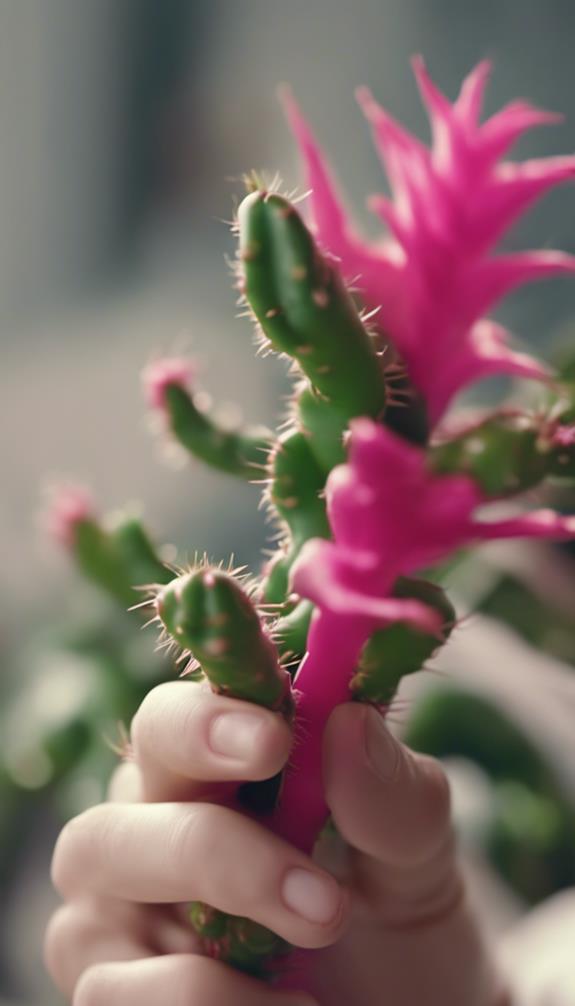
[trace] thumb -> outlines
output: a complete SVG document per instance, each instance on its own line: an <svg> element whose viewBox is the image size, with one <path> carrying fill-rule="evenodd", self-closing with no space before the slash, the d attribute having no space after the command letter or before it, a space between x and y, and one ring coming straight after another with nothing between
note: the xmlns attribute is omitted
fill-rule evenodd
<svg viewBox="0 0 575 1006"><path fill-rule="evenodd" d="M450 799L448 783L439 763L431 758L412 752L394 738L387 728L383 716L373 707L348 702L333 711L324 734L324 783L327 801L339 832L351 846L388 867L403 870L434 862L439 854L451 846Z"/></svg>

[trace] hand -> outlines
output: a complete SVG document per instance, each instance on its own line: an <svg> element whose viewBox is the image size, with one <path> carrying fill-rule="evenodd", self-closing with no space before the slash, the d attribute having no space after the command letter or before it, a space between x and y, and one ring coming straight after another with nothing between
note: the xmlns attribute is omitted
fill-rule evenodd
<svg viewBox="0 0 575 1006"><path fill-rule="evenodd" d="M313 1006L375 1006L383 1001L399 1006L496 1006L503 1002L501 986L466 903L454 856L447 783L436 761L413 754L391 737L377 711L351 703L334 711L325 734L325 789L340 838L321 842L314 862L259 825L228 807L238 780L263 780L281 769L292 745L290 732L280 717L264 709L212 694L204 685L176 682L157 687L144 701L131 726L134 761L121 766L111 783L111 802L86 811L63 829L54 854L53 879L66 903L52 918L46 937L46 964L59 988L79 1006L156 1006L159 999L188 1006ZM318 949L308 960L303 992L275 990L200 955L198 943L185 922L185 902L199 899L233 914L244 915L266 925L297 946Z"/></svg>

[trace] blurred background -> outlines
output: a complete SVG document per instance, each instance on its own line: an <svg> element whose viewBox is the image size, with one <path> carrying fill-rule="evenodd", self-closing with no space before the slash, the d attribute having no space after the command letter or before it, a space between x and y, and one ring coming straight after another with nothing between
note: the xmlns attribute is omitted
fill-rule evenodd
<svg viewBox="0 0 575 1006"><path fill-rule="evenodd" d="M531 135L518 150L522 156L569 152L575 148L575 89L573 85L574 5L567 0L469 0L293 0L288 4L251 0L0 0L0 405L0 596L1 697L11 703L25 680L45 681L38 705L51 702L50 677L59 658L49 656L76 618L96 632L100 601L36 530L41 486L69 476L89 484L102 510L141 500L150 529L185 555L198 550L256 565L266 532L254 487L230 485L201 467L165 457L148 429L137 375L155 352L189 348L202 364L201 382L219 402L235 402L251 421L274 422L287 383L275 359L255 360L249 321L236 319L236 299L226 259L235 253L228 223L242 191L241 174L252 168L280 171L289 189L298 183L297 157L274 93L279 82L291 82L367 232L377 233L364 208L366 194L386 188L353 88L366 82L381 102L421 136L429 135L409 66L409 55L422 52L440 86L453 97L463 75L485 55L495 61L487 112L520 95L566 115L565 124ZM47 1002L52 994L40 968L40 936L51 899L46 879L50 851L62 814L47 794L38 817L37 802L15 811L7 795L0 822L19 819L1 872L0 993L8 1001ZM507 666L524 664L535 645L553 665L564 710L575 649L572 619L575 576L565 555L550 560L545 610L533 597L533 563L502 551L482 564L483 578L461 576L461 595L500 623ZM558 280L508 300L500 315L516 334L550 356L552 343L568 331L575 304L573 285ZM575 252L574 192L560 191L549 197L512 235L512 243L522 247L543 244ZM42 773L19 771L17 780L28 794L44 786ZM24 703L10 735L26 732L32 707ZM563 784L575 792L575 781L563 765ZM575 764L567 739L563 760ZM142 634L133 646L153 646Z"/></svg>

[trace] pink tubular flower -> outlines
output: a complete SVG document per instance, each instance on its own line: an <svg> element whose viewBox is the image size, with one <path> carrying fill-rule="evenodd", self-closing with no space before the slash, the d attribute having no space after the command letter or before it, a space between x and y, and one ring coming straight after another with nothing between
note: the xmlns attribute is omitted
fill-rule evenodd
<svg viewBox="0 0 575 1006"><path fill-rule="evenodd" d="M418 602L390 597L396 577L423 569L465 545L484 540L520 536L564 539L575 537L575 516L565 517L545 509L505 519L485 520L475 512L487 499L469 475L437 475L429 470L425 452L369 419L355 419L351 424L348 462L331 471L326 489L329 518L334 541L312 540L305 545L292 571L294 591L318 605L308 638L308 651L294 682L300 694L298 710L301 738L295 749L274 825L282 835L309 852L327 814L321 783L321 737L333 706L349 699L349 683L363 646L375 629L391 620L404 620L427 632L439 632L438 615Z"/></svg>
<svg viewBox="0 0 575 1006"><path fill-rule="evenodd" d="M63 485L51 490L48 505L42 516L42 524L49 536L60 545L68 549L73 549L76 528L79 524L92 519L94 515L93 500L87 489L81 486Z"/></svg>
<svg viewBox="0 0 575 1006"><path fill-rule="evenodd" d="M575 259L558 251L535 251L494 256L488 254L509 226L551 187L575 176L575 157L553 157L517 163L499 160L519 137L531 127L556 121L559 117L520 101L511 103L481 124L479 118L490 65L482 61L465 80L455 103L449 102L430 79L420 57L412 65L432 127L432 148L427 148L380 107L365 87L358 92L358 100L372 128L374 140L391 184L392 199L374 195L369 204L388 226L389 237L375 246L361 240L348 222L324 157L292 97L284 94L285 108L305 163L313 220L320 243L340 260L344 277L358 286L368 309L379 309L376 319L403 357L412 380L426 400L431 420L437 423L455 394L471 382L499 372L544 380L550 375L540 362L508 348L506 330L481 316L506 294L524 283L575 270Z"/></svg>
<svg viewBox="0 0 575 1006"><path fill-rule="evenodd" d="M152 409L165 411L165 397L167 388L174 385L186 389L195 376L196 371L193 362L183 357L162 357L151 362L142 373L142 381L147 402Z"/></svg>

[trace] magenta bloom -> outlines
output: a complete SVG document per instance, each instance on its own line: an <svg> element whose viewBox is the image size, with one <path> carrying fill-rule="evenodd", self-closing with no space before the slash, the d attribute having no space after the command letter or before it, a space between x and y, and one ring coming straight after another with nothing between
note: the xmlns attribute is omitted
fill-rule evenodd
<svg viewBox="0 0 575 1006"><path fill-rule="evenodd" d="M411 380L425 398L431 420L436 424L456 392L474 381L499 372L546 380L549 371L538 361L508 348L506 330L482 316L508 292L530 281L575 270L575 259L564 253L546 250L493 256L489 254L509 226L541 196L558 183L575 176L575 157L553 157L517 163L500 160L517 139L531 127L556 121L558 117L521 101L511 103L483 123L478 120L490 66L482 61L465 80L457 100L451 104L430 79L421 58L414 60L414 71L432 128L432 148L426 147L379 106L366 88L358 92L359 102L368 120L391 186L392 198L373 196L369 204L386 224L390 234L378 245L363 242L348 221L320 148L290 95L284 96L287 113L305 162L313 220L318 238L326 249L339 258L343 275L359 288L367 308L379 310L375 321L393 342L406 363Z"/></svg>
<svg viewBox="0 0 575 1006"><path fill-rule="evenodd" d="M165 412L165 397L167 388L173 385L186 389L195 377L196 369L191 361L183 357L162 357L151 362L144 370L142 374L142 381L147 402L152 409Z"/></svg>
<svg viewBox="0 0 575 1006"><path fill-rule="evenodd" d="M364 645L375 629L390 620L404 620L427 632L439 632L439 615L421 603L390 597L397 576L412 573L442 559L462 546L485 540L523 536L563 539L575 537L575 516L565 517L547 509L488 521L475 512L488 501L476 483L467 475L437 475L429 470L426 453L368 418L352 420L348 462L334 469L328 478L326 494L333 541L315 539L305 544L292 571L294 591L318 605L308 638L308 651L294 682L300 692L298 719L301 729L274 824L280 833L309 852L327 813L321 782L321 740L325 725L334 706L349 699L349 683Z"/></svg>

